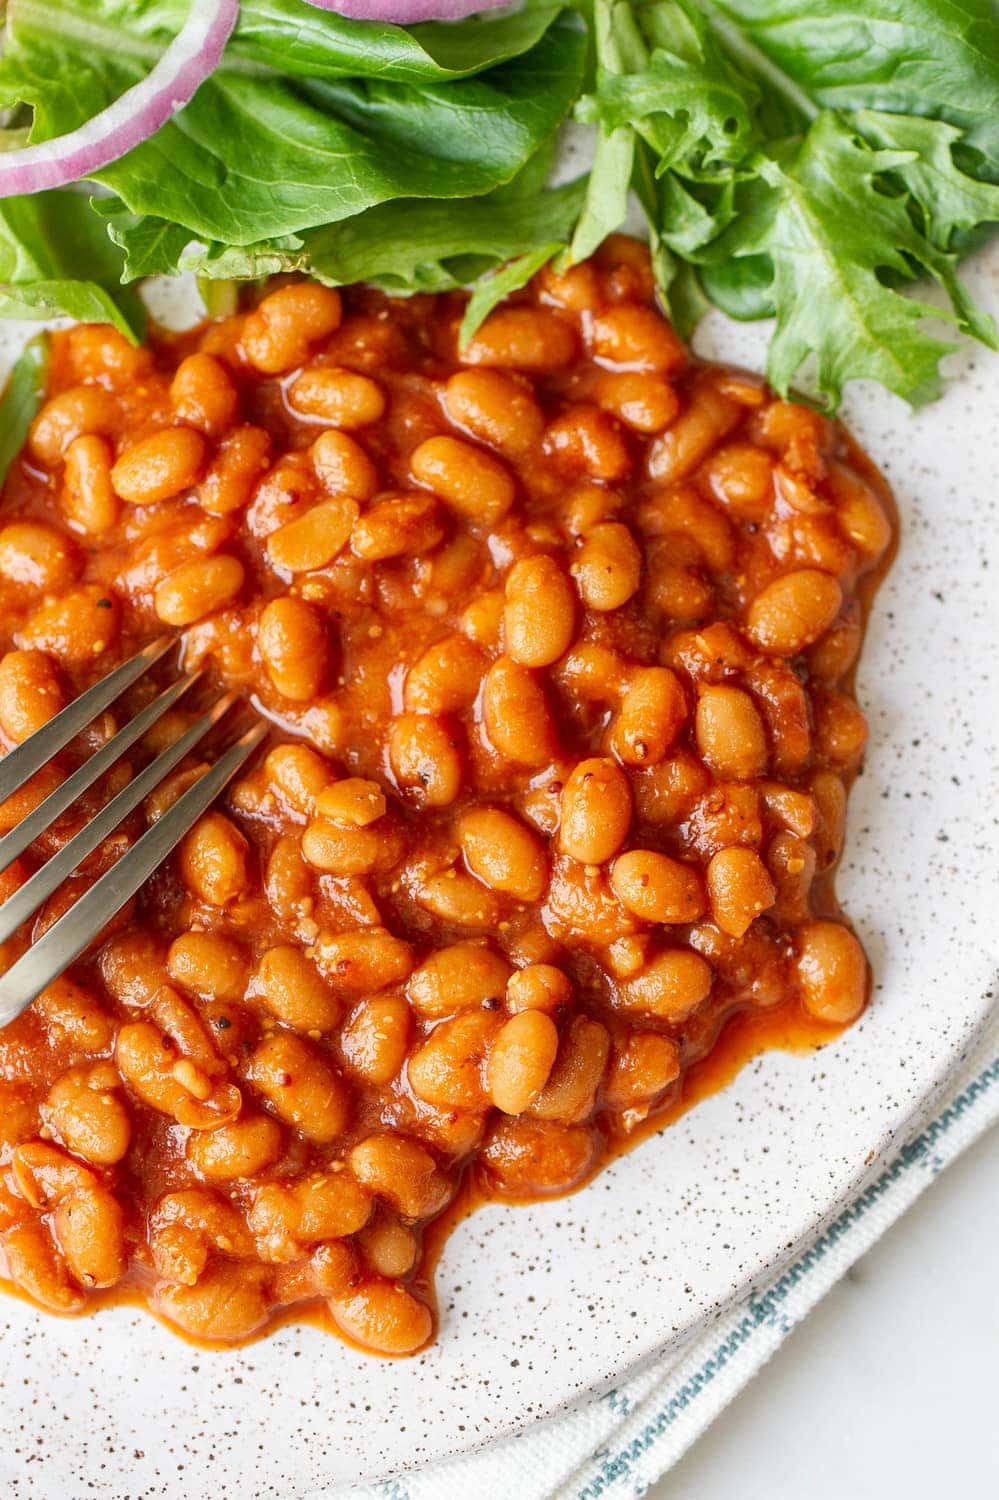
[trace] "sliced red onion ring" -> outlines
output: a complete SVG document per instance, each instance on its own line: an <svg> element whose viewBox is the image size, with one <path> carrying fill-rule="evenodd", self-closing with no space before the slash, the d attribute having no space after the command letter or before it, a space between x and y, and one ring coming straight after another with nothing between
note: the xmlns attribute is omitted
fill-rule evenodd
<svg viewBox="0 0 999 1500"><path fill-rule="evenodd" d="M76 130L51 140L0 154L0 197L34 192L65 185L87 177L147 139L193 96L201 83L217 66L239 14L239 0L193 0L186 23L145 78Z"/></svg>
<svg viewBox="0 0 999 1500"><path fill-rule="evenodd" d="M511 0L306 0L317 8L337 13L347 18L408 25L434 20L457 20L479 11L495 9L509 4Z"/></svg>

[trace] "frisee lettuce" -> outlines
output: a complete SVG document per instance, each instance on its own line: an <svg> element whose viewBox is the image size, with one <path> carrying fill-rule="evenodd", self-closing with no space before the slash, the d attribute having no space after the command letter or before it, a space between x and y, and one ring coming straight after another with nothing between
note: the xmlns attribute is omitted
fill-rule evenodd
<svg viewBox="0 0 999 1500"><path fill-rule="evenodd" d="M348 20L297 0L246 0L221 67L157 135L97 174L96 196L64 192L0 201L0 314L108 319L136 336L141 329L141 304L130 284L145 276L193 271L208 286L290 270L338 284L363 279L400 294L472 285L464 334L549 259L583 259L623 223L633 191L645 212L663 299L684 334L712 302L738 318L775 317L768 375L781 392L807 377L817 397L835 408L847 380L869 376L916 404L939 392L939 360L951 345L926 329L932 310L910 285L929 276L944 290L953 327L995 347L997 330L972 304L956 273L957 260L999 219L999 23L991 0L529 0L516 10L409 28ZM8 139L45 139L75 127L145 73L182 23L189 0L9 0L0 70L0 106L12 110ZM592 167L576 183L548 186L556 132L571 113L596 134Z"/></svg>

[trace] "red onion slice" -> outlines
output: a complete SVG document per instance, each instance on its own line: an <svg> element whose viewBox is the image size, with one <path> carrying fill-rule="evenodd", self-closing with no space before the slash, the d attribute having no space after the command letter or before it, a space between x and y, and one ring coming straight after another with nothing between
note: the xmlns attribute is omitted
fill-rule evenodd
<svg viewBox="0 0 999 1500"><path fill-rule="evenodd" d="M201 83L217 66L239 14L239 0L192 0L187 21L147 76L74 132L0 155L0 197L59 187L87 177L147 139L193 96Z"/></svg>
<svg viewBox="0 0 999 1500"><path fill-rule="evenodd" d="M511 0L306 0L313 6L351 19L408 25L435 20L457 20L479 11L497 9L509 4Z"/></svg>

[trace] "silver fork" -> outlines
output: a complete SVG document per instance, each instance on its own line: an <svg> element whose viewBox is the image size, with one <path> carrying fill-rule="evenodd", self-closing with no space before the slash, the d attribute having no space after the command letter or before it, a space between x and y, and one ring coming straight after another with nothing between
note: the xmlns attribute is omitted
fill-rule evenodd
<svg viewBox="0 0 999 1500"><path fill-rule="evenodd" d="M10 1022L87 948L107 922L139 890L262 741L268 730L259 719L218 756L213 765L169 807L165 813L0 977L0 1028ZM217 698L178 739L160 753L0 906L0 943L12 935L209 732L238 700L230 691ZM154 641L87 690L0 760L0 803L11 796L177 643L169 639ZM5 869L166 713L204 674L194 671L173 682L0 839L0 870Z"/></svg>

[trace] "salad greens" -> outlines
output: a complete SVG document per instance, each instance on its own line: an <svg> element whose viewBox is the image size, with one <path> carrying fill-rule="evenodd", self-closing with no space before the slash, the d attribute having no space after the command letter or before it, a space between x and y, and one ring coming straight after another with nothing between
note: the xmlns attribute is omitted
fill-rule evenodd
<svg viewBox="0 0 999 1500"><path fill-rule="evenodd" d="M950 346L925 327L931 315L995 348L996 328L971 302L956 273L957 261L999 217L999 23L991 0L532 0L520 9L408 28L346 19L296 0L245 0L221 66L162 130L96 175L92 197L68 190L0 200L0 315L106 318L138 334L142 304L129 284L146 275L194 271L204 284L296 270L335 284L364 279L400 294L473 285L464 333L550 259L583 259L624 222L633 191L648 220L656 273L671 314L685 334L711 303L740 318L775 317L768 375L781 392L803 377L831 408L850 378L872 377L915 404L939 392L939 360ZM11 109L10 142L47 139L75 128L143 76L182 24L190 0L9 0L0 74L0 106ZM570 116L596 135L592 167L574 183L550 187L556 132ZM907 288L925 277L942 287L949 309L943 315Z"/></svg>

